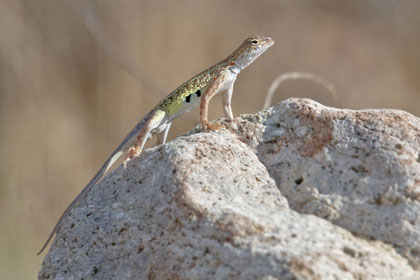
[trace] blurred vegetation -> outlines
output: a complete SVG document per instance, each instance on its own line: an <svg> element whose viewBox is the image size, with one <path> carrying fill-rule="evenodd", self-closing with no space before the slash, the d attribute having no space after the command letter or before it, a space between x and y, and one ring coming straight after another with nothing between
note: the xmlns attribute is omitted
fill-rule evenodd
<svg viewBox="0 0 420 280"><path fill-rule="evenodd" d="M291 71L311 72L330 81L338 88L339 103L333 100L322 87L312 82L299 80L285 82L277 91L274 102L290 97L309 97L327 105L355 108L396 108L420 115L420 2L415 0L347 0L257 1L253 0L211 1L183 0L179 1L103 0L1 0L0 5L0 178L0 279L34 279L44 257L36 255L59 216L137 121L170 91L195 74L225 57L247 37L256 34L268 35L276 39L277 44L240 75L236 83L233 104L234 115L261 110L265 95L272 81L280 74ZM198 124L198 113L194 111L174 124L170 137L175 137ZM212 102L210 119L223 116L220 97Z"/></svg>

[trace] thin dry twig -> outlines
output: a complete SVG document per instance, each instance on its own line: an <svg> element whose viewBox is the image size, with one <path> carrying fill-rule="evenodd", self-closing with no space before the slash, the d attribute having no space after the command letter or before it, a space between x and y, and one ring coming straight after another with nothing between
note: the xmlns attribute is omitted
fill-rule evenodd
<svg viewBox="0 0 420 280"><path fill-rule="evenodd" d="M263 108L264 110L270 106L275 92L280 85L282 83L288 80L304 79L316 82L317 83L326 88L335 101L339 100L338 99L336 88L332 83L321 77L311 73L301 72L289 72L280 75L273 81L267 93Z"/></svg>

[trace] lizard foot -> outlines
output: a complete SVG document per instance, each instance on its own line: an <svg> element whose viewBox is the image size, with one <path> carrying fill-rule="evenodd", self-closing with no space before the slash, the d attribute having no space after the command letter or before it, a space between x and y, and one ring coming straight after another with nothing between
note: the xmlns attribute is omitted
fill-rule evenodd
<svg viewBox="0 0 420 280"><path fill-rule="evenodd" d="M132 159L140 155L141 152L139 147L138 146L134 146L129 149L125 159L123 163L124 167L125 169L126 167L128 162Z"/></svg>
<svg viewBox="0 0 420 280"><path fill-rule="evenodd" d="M203 125L203 126L206 132L207 131L212 131L217 130L222 127L222 125L218 123L214 123L212 124L209 122L205 122Z"/></svg>

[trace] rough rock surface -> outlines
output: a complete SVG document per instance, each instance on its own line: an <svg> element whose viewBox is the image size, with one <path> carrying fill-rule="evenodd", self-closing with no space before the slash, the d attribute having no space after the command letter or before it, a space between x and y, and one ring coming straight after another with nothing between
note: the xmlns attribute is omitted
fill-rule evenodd
<svg viewBox="0 0 420 280"><path fill-rule="evenodd" d="M44 261L39 275L40 279L304 279L420 279L420 119L404 112L393 110L371 110L357 111L329 108L307 99L289 99L272 108L254 115L245 115L232 122L222 121L226 129L203 133L199 128L165 145L150 149L129 163L127 169L119 168L104 178L66 220Z"/></svg>

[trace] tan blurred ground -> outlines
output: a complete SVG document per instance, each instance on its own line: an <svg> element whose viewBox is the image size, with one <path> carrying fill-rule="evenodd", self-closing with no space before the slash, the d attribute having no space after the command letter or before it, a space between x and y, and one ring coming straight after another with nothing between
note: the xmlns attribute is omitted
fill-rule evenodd
<svg viewBox="0 0 420 280"><path fill-rule="evenodd" d="M88 181L133 125L164 96L191 76L223 58L250 35L262 34L271 36L278 42L253 65L241 74L236 83L233 105L234 114L257 112L262 107L268 86L279 74L290 71L312 72L334 83L339 92L339 103L335 102L319 85L305 81L288 81L279 88L274 102L290 97L309 97L325 104L353 108L397 108L420 116L420 1L355 0L339 1L228 1L224 0L210 1L142 1L136 0L116 1L0 0L0 9L0 279L34 279L43 258L35 255L63 210ZM188 130L199 122L195 111L177 122L170 133L172 138ZM210 118L222 117L220 98L212 102Z"/></svg>

